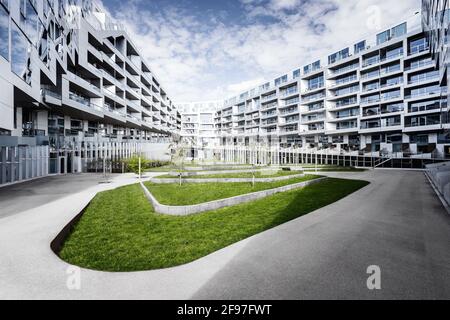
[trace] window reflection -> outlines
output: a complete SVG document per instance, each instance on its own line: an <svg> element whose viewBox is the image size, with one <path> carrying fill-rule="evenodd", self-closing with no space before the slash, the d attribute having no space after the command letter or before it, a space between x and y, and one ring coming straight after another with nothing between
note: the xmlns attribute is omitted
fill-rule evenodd
<svg viewBox="0 0 450 320"><path fill-rule="evenodd" d="M9 16L5 9L1 6L0 7L0 55L6 59L9 60Z"/></svg>
<svg viewBox="0 0 450 320"><path fill-rule="evenodd" d="M31 60L31 45L27 39L22 32L15 23L12 23L11 36L12 43L11 50L11 69L15 74L23 79L27 84L31 84L31 72L30 68Z"/></svg>

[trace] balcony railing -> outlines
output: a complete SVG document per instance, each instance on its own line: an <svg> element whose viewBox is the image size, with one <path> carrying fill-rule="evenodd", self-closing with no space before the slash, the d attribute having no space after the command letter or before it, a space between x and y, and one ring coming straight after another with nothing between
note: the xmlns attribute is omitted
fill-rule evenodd
<svg viewBox="0 0 450 320"><path fill-rule="evenodd" d="M96 104L91 102L89 98L84 97L71 92L69 94L69 99L70 99L86 106L90 108L94 109L98 111L103 111L104 109L100 106Z"/></svg>
<svg viewBox="0 0 450 320"><path fill-rule="evenodd" d="M409 55L413 55L416 54L429 50L430 48L428 44L419 44L421 45L411 46L409 49Z"/></svg>

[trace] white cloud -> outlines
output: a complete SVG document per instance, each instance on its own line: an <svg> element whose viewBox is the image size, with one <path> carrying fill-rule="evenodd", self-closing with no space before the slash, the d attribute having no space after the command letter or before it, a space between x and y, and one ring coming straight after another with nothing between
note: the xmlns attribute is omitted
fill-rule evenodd
<svg viewBox="0 0 450 320"><path fill-rule="evenodd" d="M343 48L376 31L373 26L383 27L398 22L420 9L420 0L399 0L395 1L359 0L240 0L244 10L244 24L223 23L224 12L217 12L217 17L211 17L206 24L191 13L176 7L163 7L158 10L148 11L139 6L139 1L128 3L116 11L116 18L124 22L139 48L173 100L186 101L223 99L239 91L262 83L264 79L272 78Z"/></svg>

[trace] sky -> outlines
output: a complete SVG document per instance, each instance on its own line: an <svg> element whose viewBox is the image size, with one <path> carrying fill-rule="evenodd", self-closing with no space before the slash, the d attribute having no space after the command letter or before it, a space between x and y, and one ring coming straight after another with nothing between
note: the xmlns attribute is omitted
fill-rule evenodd
<svg viewBox="0 0 450 320"><path fill-rule="evenodd" d="M222 100L271 80L278 76L351 45L369 35L374 34L413 15L420 10L421 0L222 0L102 0L104 6L114 18L122 22L143 56L173 101L180 102L215 100Z"/></svg>

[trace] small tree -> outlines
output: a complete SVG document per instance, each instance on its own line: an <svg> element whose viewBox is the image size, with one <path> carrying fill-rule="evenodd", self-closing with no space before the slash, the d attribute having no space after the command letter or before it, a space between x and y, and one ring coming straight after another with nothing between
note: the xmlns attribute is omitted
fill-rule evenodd
<svg viewBox="0 0 450 320"><path fill-rule="evenodd" d="M188 141L180 138L181 139L174 139L174 140L169 147L170 149L171 161L175 166L178 170L179 176L179 183L181 187L182 181L182 175L184 164L185 159L187 155L187 150L191 149L193 144L192 141Z"/></svg>

